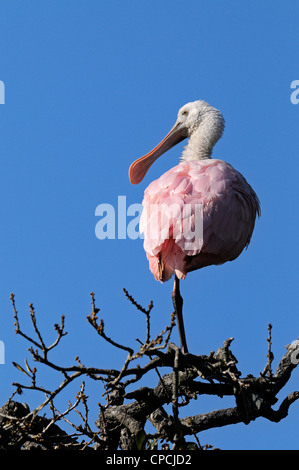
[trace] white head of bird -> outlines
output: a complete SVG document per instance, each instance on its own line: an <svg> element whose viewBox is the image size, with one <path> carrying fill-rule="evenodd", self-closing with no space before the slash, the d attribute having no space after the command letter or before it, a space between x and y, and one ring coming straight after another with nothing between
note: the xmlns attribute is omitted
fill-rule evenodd
<svg viewBox="0 0 299 470"><path fill-rule="evenodd" d="M221 112L203 100L198 100L186 104L179 110L176 122L172 128L162 141L150 152L134 162L131 166L129 172L130 180L132 184L138 184L144 177L149 168L159 156L186 138L189 138L188 143L184 149L181 158L182 161L199 160L210 158L212 153L213 147L220 138L223 133L225 122Z"/></svg>
<svg viewBox="0 0 299 470"><path fill-rule="evenodd" d="M189 139L188 143L183 152L181 159L185 161L194 160L198 160L206 158L210 158L213 147L222 135L224 128L225 122L223 117L219 110L216 109L202 99L194 102L188 103L179 110L176 124L181 127L182 131L186 133L186 135Z"/></svg>

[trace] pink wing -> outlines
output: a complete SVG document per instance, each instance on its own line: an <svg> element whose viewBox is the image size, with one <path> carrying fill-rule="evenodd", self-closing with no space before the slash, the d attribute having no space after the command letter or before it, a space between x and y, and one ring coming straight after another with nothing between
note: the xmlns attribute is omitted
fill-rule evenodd
<svg viewBox="0 0 299 470"><path fill-rule="evenodd" d="M140 222L140 230L144 235L144 246L150 264L150 268L157 280L167 281L175 272L179 278L184 278L189 271L213 264L220 264L236 258L250 242L255 223L256 215L260 213L259 201L255 193L241 174L234 170L232 166L220 160L209 159L199 161L183 162L170 170L149 185L145 192L143 203L144 208ZM198 230L198 221L202 219L202 230Z"/></svg>

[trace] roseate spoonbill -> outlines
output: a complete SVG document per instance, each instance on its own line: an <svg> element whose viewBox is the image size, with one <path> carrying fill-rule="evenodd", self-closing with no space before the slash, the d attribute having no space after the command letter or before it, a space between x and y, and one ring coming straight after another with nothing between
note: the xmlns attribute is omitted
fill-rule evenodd
<svg viewBox="0 0 299 470"><path fill-rule="evenodd" d="M237 258L250 241L255 224L256 217L260 215L260 205L257 195L242 175L229 164L221 160L211 158L212 149L223 133L225 122L221 113L205 101L200 100L185 104L179 111L176 123L163 140L151 151L134 162L129 168L129 177L132 184L140 183L151 165L160 156L179 142L188 137L188 142L182 153L181 160L179 164L151 183L145 191L143 202L143 210L140 221L140 231L144 233L144 246L151 271L156 279L162 282L169 280L174 273L174 284L172 297L178 323L182 353L188 353L182 314L182 299L179 288L179 280L185 278L188 272L211 265L219 265ZM194 229L196 211L194 207L202 207L202 229L194 245L187 244L182 225L186 218ZM186 214L185 209L188 204L192 211ZM172 212L169 208L175 204L176 209ZM158 218L157 208L160 212ZM154 236L149 235L154 232Z"/></svg>

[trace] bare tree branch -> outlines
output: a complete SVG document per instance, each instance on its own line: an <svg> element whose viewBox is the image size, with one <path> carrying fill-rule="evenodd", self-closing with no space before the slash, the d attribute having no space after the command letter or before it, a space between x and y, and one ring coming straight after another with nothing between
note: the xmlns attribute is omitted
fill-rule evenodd
<svg viewBox="0 0 299 470"><path fill-rule="evenodd" d="M274 373L272 369L274 357L272 351L272 324L268 325L268 341L267 363L259 376L248 375L243 377L237 366L238 362L230 349L234 338L227 338L221 347L207 355L183 354L177 346L169 341L175 324L174 312L170 316L170 323L152 339L149 317L154 304L150 302L146 310L124 289L125 296L134 307L146 316L145 341L137 340L134 346L123 345L105 333L103 320L98 318L99 311L95 303L95 294L91 293L92 310L86 319L102 340L127 354L121 367L117 369L83 365L77 355L74 365L62 366L50 359L51 351L59 346L65 334L65 316L61 317L60 324L53 325L58 337L49 346L37 324L36 313L32 303L28 307L35 337L31 337L21 327L13 293L11 297L16 333L24 338L30 345L29 352L33 361L39 366L55 371L60 379L57 385L51 390L38 383L37 366L32 367L26 357L23 365L12 363L29 383L14 382L16 389L10 399L0 410L0 448L34 448L38 446L44 449L66 448L114 450L119 449L155 449L159 448L185 449L189 448L206 449L211 448L210 444L201 444L197 434L205 430L240 423L248 424L260 417L276 423L286 417L292 404L299 398L299 391L288 394L275 411L272 406L278 402L277 395L287 383L298 363L299 339L286 347L287 351L280 361ZM181 418L180 411L182 407L186 409L200 394L218 397L231 396L236 406L224 409L218 409ZM102 383L106 404L99 403L99 415L94 427L90 422L88 400L85 390L86 378ZM61 413L55 403L58 396L65 392L70 384L78 379L84 379L74 400ZM13 399L24 390L33 390L45 396L40 404L31 411L27 405L22 405ZM156 371L158 383L150 387L142 385L142 379L152 371ZM57 422L69 426L73 432L69 435L58 427ZM42 410L49 411L51 418L38 416ZM152 425L155 432L147 432L147 422ZM172 415L167 414L166 407L172 405ZM81 424L76 424L72 414L79 418ZM187 442L187 436L192 436L193 442ZM136 360L142 360L143 364L135 364ZM132 390L135 383L139 388Z"/></svg>

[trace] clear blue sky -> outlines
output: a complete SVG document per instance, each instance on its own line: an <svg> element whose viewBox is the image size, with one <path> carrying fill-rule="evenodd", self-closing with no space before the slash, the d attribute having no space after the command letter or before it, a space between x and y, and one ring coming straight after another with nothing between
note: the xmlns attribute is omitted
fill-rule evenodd
<svg viewBox="0 0 299 470"><path fill-rule="evenodd" d="M220 267L212 267L190 274L182 284L186 330L190 351L203 355L220 347L226 338L235 337L232 348L243 374L258 374L266 364L268 322L273 324L274 367L285 352L285 346L299 337L298 298L298 209L299 189L298 132L299 106L291 103L291 82L298 79L298 2L240 1L157 0L145 1L58 0L20 2L11 0L0 4L0 79L5 83L5 105L0 105L1 205L1 278L0 283L1 339L5 344L5 364L0 366L1 387L0 402L4 403L13 390L10 383L27 379L10 364L14 361L23 364L29 345L14 332L10 293L14 292L22 326L31 332L27 304L34 302L40 328L51 341L56 337L52 326L65 313L68 335L52 358L67 365L78 355L86 365L119 367L125 356L100 340L85 319L91 310L89 292L94 290L108 334L119 341L136 347L135 337L145 337L144 320L125 298L122 291L123 286L144 306L153 299L152 331L158 333L168 322L172 310L171 297L172 281L162 285L156 282L149 271L141 240L99 240L95 235L95 208L103 202L117 207L118 196L126 196L127 204L140 203L147 184L178 162L183 143L158 160L138 187L130 185L127 172L131 162L151 149L175 121L177 110L187 102L202 98L222 111L226 120L226 130L213 155L229 162L241 172L255 189L261 201L262 213L249 248L238 260ZM240 425L208 431L199 436L202 444L209 443L224 449L297 449L299 404L291 406L289 417L277 425L260 419L248 426ZM190 412L195 413L234 405L233 399L214 402L199 398ZM42 398L33 393L26 393L19 399L33 406ZM55 384L55 376L39 371L42 385ZM298 388L299 369L282 396ZM92 383L86 394L95 394L99 387ZM176 330L172 340L179 341Z"/></svg>

